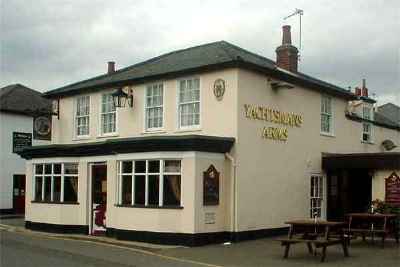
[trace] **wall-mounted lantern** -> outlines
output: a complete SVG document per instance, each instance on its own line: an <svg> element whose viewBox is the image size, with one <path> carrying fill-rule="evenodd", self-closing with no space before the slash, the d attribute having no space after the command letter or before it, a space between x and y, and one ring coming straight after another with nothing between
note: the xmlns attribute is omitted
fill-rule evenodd
<svg viewBox="0 0 400 267"><path fill-rule="evenodd" d="M118 88L113 94L112 92L113 102L115 107L118 108L122 108L126 106L127 104L129 107L133 107L133 96L131 92L128 93L124 92L122 88Z"/></svg>

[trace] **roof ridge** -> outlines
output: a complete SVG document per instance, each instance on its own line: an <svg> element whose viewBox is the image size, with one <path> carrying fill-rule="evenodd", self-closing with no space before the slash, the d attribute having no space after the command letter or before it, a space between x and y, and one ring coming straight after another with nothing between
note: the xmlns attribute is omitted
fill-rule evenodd
<svg viewBox="0 0 400 267"><path fill-rule="evenodd" d="M223 41L220 42L225 43L240 51L250 54L263 60L266 60L270 62L271 63L276 64L276 62L268 58L256 53L250 51L241 47L231 43L223 40Z"/></svg>
<svg viewBox="0 0 400 267"><path fill-rule="evenodd" d="M106 73L106 74L99 75L88 79L83 80L54 89L45 92L44 94L48 94L48 93L57 91L66 87L77 85L86 82L98 79L103 77L110 76L129 70L142 65L145 64L156 61L164 57L174 54L190 50L195 49L202 47L213 45L224 42L225 41L214 41L216 42L212 42L186 48L172 51L143 61L137 63L120 69L110 74Z"/></svg>

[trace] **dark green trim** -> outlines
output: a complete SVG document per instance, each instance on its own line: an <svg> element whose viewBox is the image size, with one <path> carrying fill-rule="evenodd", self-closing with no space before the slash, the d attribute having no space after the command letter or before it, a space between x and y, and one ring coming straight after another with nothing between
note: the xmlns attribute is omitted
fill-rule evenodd
<svg viewBox="0 0 400 267"><path fill-rule="evenodd" d="M341 154L322 154L322 169L326 170L345 169L400 169L400 152L385 152L383 153L363 153Z"/></svg>
<svg viewBox="0 0 400 267"><path fill-rule="evenodd" d="M136 204L135 205L123 204L117 204L113 206L117 207L134 208L138 208L155 209L182 209L185 207L181 206L166 206L148 205L149 206Z"/></svg>
<svg viewBox="0 0 400 267"><path fill-rule="evenodd" d="M400 131L400 126L394 125L389 124L377 121L366 119L363 118L355 114L346 113L346 118L347 118L354 121L361 122L366 122L374 124L374 125L386 128L395 130Z"/></svg>
<svg viewBox="0 0 400 267"><path fill-rule="evenodd" d="M110 155L124 153L153 152L172 151L195 151L217 153L222 153L229 152L235 141L234 138L210 136L198 135L181 135L177 136L156 136L129 138L108 139L102 142L94 142L74 144L57 145L35 146L27 148L18 154L25 159L40 158L65 157L98 156L99 155Z"/></svg>
<svg viewBox="0 0 400 267"><path fill-rule="evenodd" d="M8 208L10 209L0 209L0 215L8 215L13 214L15 213L13 208Z"/></svg>
<svg viewBox="0 0 400 267"><path fill-rule="evenodd" d="M78 205L81 203L77 202L61 202L57 201L59 202L43 201L34 200L32 201L31 202L31 203L40 204L48 204L65 205Z"/></svg>

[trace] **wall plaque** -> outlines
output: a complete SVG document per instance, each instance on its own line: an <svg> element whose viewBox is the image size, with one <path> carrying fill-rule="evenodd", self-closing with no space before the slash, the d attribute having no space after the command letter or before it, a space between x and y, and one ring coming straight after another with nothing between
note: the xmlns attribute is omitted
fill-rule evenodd
<svg viewBox="0 0 400 267"><path fill-rule="evenodd" d="M226 86L225 80L221 79L217 79L216 81L215 79L213 90L215 96L218 101L221 101L224 95Z"/></svg>
<svg viewBox="0 0 400 267"><path fill-rule="evenodd" d="M389 177L385 179L385 202L386 202L394 206L400 207L400 178L394 171Z"/></svg>
<svg viewBox="0 0 400 267"><path fill-rule="evenodd" d="M214 205L219 205L219 173L212 164L210 167L203 174L203 205L207 206Z"/></svg>
<svg viewBox="0 0 400 267"><path fill-rule="evenodd" d="M52 119L51 115L41 115L33 118L33 138L37 140L51 140L51 131L52 125L51 121Z"/></svg>
<svg viewBox="0 0 400 267"><path fill-rule="evenodd" d="M13 132L13 137L12 141L13 145L13 153L17 153L22 151L24 148L33 146L32 145L32 135L31 133Z"/></svg>

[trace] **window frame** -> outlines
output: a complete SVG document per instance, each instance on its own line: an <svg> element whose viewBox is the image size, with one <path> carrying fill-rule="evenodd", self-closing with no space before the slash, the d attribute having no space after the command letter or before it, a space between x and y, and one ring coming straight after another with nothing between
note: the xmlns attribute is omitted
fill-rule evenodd
<svg viewBox="0 0 400 267"><path fill-rule="evenodd" d="M369 122L372 121L373 121L373 108L369 106L365 106L365 104L362 108L362 117L364 120L362 121L361 138L361 142L366 143L373 144L373 123ZM366 134L369 136L368 140L364 140L364 134ZM364 126L367 125L370 131L366 132ZM369 109L369 113L367 117L366 114L365 109Z"/></svg>
<svg viewBox="0 0 400 267"><path fill-rule="evenodd" d="M183 204L182 197L183 194L182 189L182 168L182 158L148 158L150 159L118 160L117 163L117 191L116 189L117 197L117 206L131 207L148 208L169 208L174 209L178 208L183 208ZM175 175L180 176L180 199L178 205L164 205L164 176L168 176L170 175ZM144 204L135 204L135 176L145 176L145 199ZM159 175L158 196L158 204L149 204L149 176L153 175ZM131 180L131 200L130 204L123 204L123 180L122 182L124 176L130 176ZM165 161L180 161L180 172L164 172L165 164L164 166ZM159 161L159 172L149 172L149 161ZM135 163L139 161L145 161L145 172L135 172ZM122 166L123 162L131 162L132 166L132 173L126 173L122 172Z"/></svg>
<svg viewBox="0 0 400 267"><path fill-rule="evenodd" d="M324 216L324 208L325 190L326 186L325 184L325 180L323 175L318 173L311 173L310 176L310 187L309 194L310 192L309 199L310 203L309 207L310 217L314 219L314 214L315 210L319 210L319 215L315 216L318 218L323 218ZM314 191L313 188L313 179L317 181L318 183L317 187L314 187ZM314 201L312 200L319 200L319 205L313 205Z"/></svg>
<svg viewBox="0 0 400 267"><path fill-rule="evenodd" d="M160 82L156 82L149 84L148 83L145 87L144 94L144 132L159 132L164 130L165 124L165 83L161 81ZM162 105L160 106L147 107L147 93L150 87L154 86L155 85L161 85L162 87ZM158 108L161 107L162 109L162 123L161 127L148 127L148 120L147 122L148 117L147 113L148 109L154 108Z"/></svg>
<svg viewBox="0 0 400 267"><path fill-rule="evenodd" d="M33 163L32 184L32 193L31 198L32 202L37 203L60 204L79 204L79 162L44 162L42 163ZM64 183L65 185L65 178L69 178L71 177L76 177L78 183L77 192L76 191L77 197L77 201L64 201L65 188ZM60 199L57 201L54 200L54 193L55 177L60 177L60 184L61 182L60 191ZM50 178L51 188L50 196L50 200L45 200L45 179ZM77 174L65 174L65 164L76 164ZM37 177L42 179L41 188L41 198L39 199L36 198L36 181ZM62 165L61 166L60 173L54 173L54 165L58 164ZM51 173L46 175L45 171L45 165L51 165ZM40 164L43 168L42 174L37 174L36 169Z"/></svg>
<svg viewBox="0 0 400 267"><path fill-rule="evenodd" d="M91 99L90 95L80 95L74 99L74 134L73 136L77 139L81 139L90 138L90 125L91 103ZM87 115L83 116L79 116L79 118L82 117L88 117L88 126L87 124L88 130L88 134L84 135L78 135L77 126L78 128L78 114L77 116L78 108L78 100L79 98L83 98L86 97L88 98L89 112Z"/></svg>
<svg viewBox="0 0 400 267"><path fill-rule="evenodd" d="M326 136L334 137L335 136L334 131L334 120L333 101L333 97L323 94L321 95L320 108L320 134ZM326 116L328 116L329 128L329 132L323 131L322 126L322 119L323 115ZM329 99L330 109L330 113L323 112L323 105L325 102L323 101L327 99Z"/></svg>
<svg viewBox="0 0 400 267"><path fill-rule="evenodd" d="M202 111L201 105L202 101L201 90L201 78L198 76L188 76L190 77L185 77L178 79L177 80L176 90L177 90L176 98L177 108L176 112L177 116L177 127L178 131L184 131L199 130L201 129L202 121L202 115L201 111ZM195 80L196 79L200 80L199 81L199 99L198 101L194 101L182 103L180 101L180 85L181 81ZM197 125L181 126L181 117L180 106L186 104L193 104L198 102L199 104L199 122Z"/></svg>
<svg viewBox="0 0 400 267"><path fill-rule="evenodd" d="M104 92L100 94L99 117L99 137L103 137L116 136L118 135L118 110L115 106L115 110L116 111L112 112L103 113L102 107L103 105L102 99L103 101L103 95L112 95L112 92ZM110 113L114 113L115 115L115 130L114 132L110 132L104 133L103 129L102 116L104 114L108 114ZM111 102L114 107L114 105L113 101L112 100Z"/></svg>

